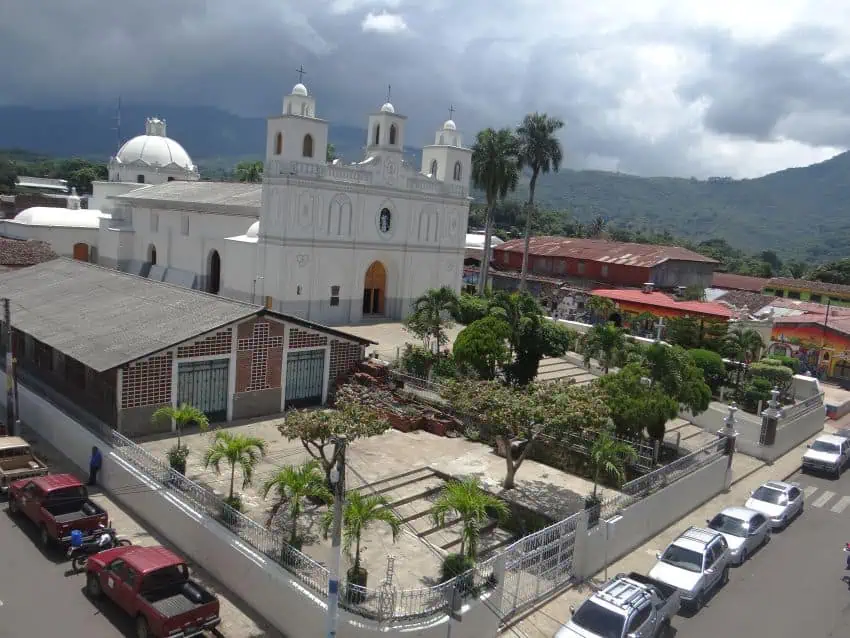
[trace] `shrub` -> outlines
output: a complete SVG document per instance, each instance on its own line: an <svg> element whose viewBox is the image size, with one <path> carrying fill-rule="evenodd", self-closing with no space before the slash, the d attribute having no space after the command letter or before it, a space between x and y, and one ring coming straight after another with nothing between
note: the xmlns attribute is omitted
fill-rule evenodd
<svg viewBox="0 0 850 638"><path fill-rule="evenodd" d="M463 574L473 568L475 564L475 560L468 556L460 554L450 554L443 559L440 572L439 583L443 583Z"/></svg>
<svg viewBox="0 0 850 638"><path fill-rule="evenodd" d="M772 384L766 379L762 377L755 377L746 386L743 393L742 401L744 409L753 413L758 409L759 401L764 405L771 397Z"/></svg>
<svg viewBox="0 0 850 638"><path fill-rule="evenodd" d="M412 375L422 377L426 377L436 355L419 345L406 344L400 360L403 371Z"/></svg>
<svg viewBox="0 0 850 638"><path fill-rule="evenodd" d="M790 368L794 374L799 374L801 362L797 358L780 354L773 354L763 359L761 363L766 363L772 365L781 365Z"/></svg>
<svg viewBox="0 0 850 638"><path fill-rule="evenodd" d="M189 448L185 446L181 446L175 445L166 452L170 467L181 474L185 475L187 460L189 453Z"/></svg>
<svg viewBox="0 0 850 638"><path fill-rule="evenodd" d="M458 364L471 367L483 379L494 379L499 368L508 360L509 353L506 342L510 334L510 326L502 319L495 316L488 316L474 322L462 330L458 335L453 346L453 355Z"/></svg>
<svg viewBox="0 0 850 638"><path fill-rule="evenodd" d="M688 354L695 366L701 369L705 381L710 387L715 394L726 380L726 368L722 358L718 353L709 350L701 349L693 349L688 351Z"/></svg>
<svg viewBox="0 0 850 638"><path fill-rule="evenodd" d="M762 362L754 363L749 366L749 372L753 380L760 378L768 381L771 386L777 387L781 390L786 389L792 381L793 372L791 368L781 365L776 365L763 361Z"/></svg>
<svg viewBox="0 0 850 638"><path fill-rule="evenodd" d="M478 296L462 293L459 299L453 318L459 323L466 325L483 318L488 314L489 308L489 303L487 299L483 299Z"/></svg>

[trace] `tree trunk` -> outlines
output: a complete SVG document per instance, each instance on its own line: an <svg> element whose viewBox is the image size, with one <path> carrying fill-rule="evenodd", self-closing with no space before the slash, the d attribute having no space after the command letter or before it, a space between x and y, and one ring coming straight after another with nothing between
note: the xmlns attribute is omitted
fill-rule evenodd
<svg viewBox="0 0 850 638"><path fill-rule="evenodd" d="M234 489L235 471L235 464L231 464L230 490L229 499L232 500L233 496Z"/></svg>
<svg viewBox="0 0 850 638"><path fill-rule="evenodd" d="M359 574L360 570L360 534L358 534L356 538L356 547L354 565L353 565L355 573Z"/></svg>
<svg viewBox="0 0 850 638"><path fill-rule="evenodd" d="M492 201L488 198L486 222L485 227L485 235L483 253L479 276L479 288L478 293L480 297L484 297L486 294L487 283L489 274L489 268L491 249L490 245L492 234L492 221L493 211L495 204L495 197Z"/></svg>
<svg viewBox="0 0 850 638"><path fill-rule="evenodd" d="M533 170L531 179L529 185L529 198L526 207L526 224L524 238L524 247L520 283L519 287L520 291L525 291L527 287L527 281L529 254L530 236L532 225L534 206L534 196L538 174L538 170Z"/></svg>

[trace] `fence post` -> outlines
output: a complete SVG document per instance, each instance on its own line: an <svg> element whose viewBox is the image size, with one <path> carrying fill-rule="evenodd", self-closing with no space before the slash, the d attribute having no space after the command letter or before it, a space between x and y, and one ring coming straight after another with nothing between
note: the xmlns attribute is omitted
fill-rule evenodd
<svg viewBox="0 0 850 638"><path fill-rule="evenodd" d="M659 462L660 456L661 444L661 440L655 439L653 446L653 462L652 469L656 469L655 468Z"/></svg>
<svg viewBox="0 0 850 638"><path fill-rule="evenodd" d="M732 465L736 439L738 434L735 428L736 421L735 416L738 408L734 402L729 405L729 414L724 418L725 428L717 433L719 437L724 440L724 452L727 456L727 467L724 478L724 484L723 491L728 493L731 488L732 480Z"/></svg>
<svg viewBox="0 0 850 638"><path fill-rule="evenodd" d="M578 518L574 533L572 572L573 577L576 582L582 582L595 573L592 569L587 550L588 544L588 510L582 510L577 514Z"/></svg>

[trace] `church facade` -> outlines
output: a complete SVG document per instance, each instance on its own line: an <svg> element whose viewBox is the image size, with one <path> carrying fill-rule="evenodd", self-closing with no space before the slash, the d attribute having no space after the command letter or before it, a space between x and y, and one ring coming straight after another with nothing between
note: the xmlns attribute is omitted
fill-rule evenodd
<svg viewBox="0 0 850 638"><path fill-rule="evenodd" d="M415 168L404 156L406 120L389 102L369 117L364 159L352 164L326 161L328 122L318 117L315 99L300 82L283 100L281 113L268 119L262 184L198 182L197 169L179 144L165 137L165 122L149 120L145 135L128 142L110 162L110 182L97 183L89 205L100 211L93 241L90 259L127 272L246 301L318 323L340 325L380 319L399 320L409 314L413 300L432 287L460 289L468 221L471 154L451 119L435 132L434 143L423 148L421 166ZM39 226L13 230L38 239ZM77 212L68 210L69 225Z"/></svg>

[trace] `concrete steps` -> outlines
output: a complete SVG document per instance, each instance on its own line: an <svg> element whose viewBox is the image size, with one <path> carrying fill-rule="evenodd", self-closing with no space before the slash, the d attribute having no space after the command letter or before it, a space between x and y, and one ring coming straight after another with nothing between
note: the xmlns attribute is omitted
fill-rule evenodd
<svg viewBox="0 0 850 638"><path fill-rule="evenodd" d="M594 380L597 377L583 368L563 358L551 357L544 357L540 362L536 379L539 382L550 382L573 379L577 384L585 384Z"/></svg>
<svg viewBox="0 0 850 638"><path fill-rule="evenodd" d="M718 440L714 433L708 433L698 426L694 425L684 419L678 418L667 423L665 440L669 442L676 442L678 434L679 447L689 450L696 450Z"/></svg>

